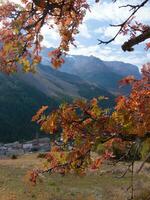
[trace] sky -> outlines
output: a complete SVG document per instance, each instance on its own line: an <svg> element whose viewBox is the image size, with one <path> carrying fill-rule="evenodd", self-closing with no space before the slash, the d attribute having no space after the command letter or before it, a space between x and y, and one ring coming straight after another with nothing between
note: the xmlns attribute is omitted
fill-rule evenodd
<svg viewBox="0 0 150 200"><path fill-rule="evenodd" d="M84 55L88 56L92 55L97 57L103 60L111 61L113 60L117 61L121 61L134 64L140 68L143 63L150 62L150 51L145 51L145 43L140 44L135 46L135 50L129 53L127 52L123 52L121 48L121 44L129 38L127 36L119 35L115 41L110 44L106 45L98 45L98 39L107 40L112 38L116 32L118 28L110 27L109 24L118 24L124 21L129 14L128 8L119 8L120 5L125 5L128 3L136 4L143 1L141 0L118 0L115 4L110 0L101 0L100 3L95 3L95 0L88 0L90 6L91 12L87 12L82 25L80 25L79 30L79 34L75 37L77 46L77 48L71 46L69 53L75 55ZM59 44L59 37L57 29L51 29L50 31L46 25L42 30L42 34L44 35L43 45L47 47L57 47ZM150 2L148 2L146 6L140 9L136 16L135 20L142 22L146 24L150 24ZM18 3L19 0L10 0Z"/></svg>

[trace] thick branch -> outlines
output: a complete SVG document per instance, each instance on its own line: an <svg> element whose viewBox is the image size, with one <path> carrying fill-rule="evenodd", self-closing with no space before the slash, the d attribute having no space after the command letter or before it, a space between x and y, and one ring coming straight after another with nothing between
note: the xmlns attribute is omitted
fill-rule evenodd
<svg viewBox="0 0 150 200"><path fill-rule="evenodd" d="M133 47L134 46L144 41L145 41L145 40L150 38L150 28L148 29L138 36L135 37L130 39L122 45L122 50L125 51L133 51L134 50Z"/></svg>

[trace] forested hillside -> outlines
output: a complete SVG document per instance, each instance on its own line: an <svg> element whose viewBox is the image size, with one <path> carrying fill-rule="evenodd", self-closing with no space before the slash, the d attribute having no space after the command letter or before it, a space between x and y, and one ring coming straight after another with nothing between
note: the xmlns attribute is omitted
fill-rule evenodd
<svg viewBox="0 0 150 200"><path fill-rule="evenodd" d="M0 97L1 112L0 113L0 142L5 142L29 140L35 137L36 133L39 129L35 124L31 122L32 117L35 113L43 104L49 106L49 110L53 110L62 102L66 101L71 101L77 98L91 98L101 96L106 96L110 99L107 101L102 103L102 106L107 107L113 108L114 102L115 97L104 89L100 88L89 82L83 80L79 77L75 75L69 75L69 74L57 71L49 67L50 66L39 65L35 74L31 73L27 74L20 72L17 74L10 75L0 74L0 91L2 95Z"/></svg>
<svg viewBox="0 0 150 200"><path fill-rule="evenodd" d="M36 131L37 130L38 130L37 126L35 124L31 123L31 119L32 117L39 108L44 104L48 104L50 109L53 109L58 105L59 101L54 98L51 98L47 96L46 95L35 88L31 86L30 86L23 81L20 80L17 76L13 75L14 76L9 76L2 74L0 74L0 91L2 95L0 97L0 103L1 107L0 112L0 142L6 142L4 143L20 140L18 141L28 140L34 137L35 137Z"/></svg>

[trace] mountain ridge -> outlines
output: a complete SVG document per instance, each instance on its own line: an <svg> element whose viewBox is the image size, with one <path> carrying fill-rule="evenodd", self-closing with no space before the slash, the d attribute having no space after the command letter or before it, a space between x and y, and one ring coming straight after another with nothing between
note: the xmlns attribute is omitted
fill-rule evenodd
<svg viewBox="0 0 150 200"><path fill-rule="evenodd" d="M31 73L25 74L19 69L17 74L9 76L0 73L0 90L1 94L0 99L1 110L0 115L0 142L9 142L17 140L23 140L35 138L35 133L38 129L37 126L31 123L31 118L42 105L49 105L50 110L57 108L62 101L70 101L77 98L85 98L90 99L94 97L104 96L110 97L108 101L102 103L102 106L113 108L115 99L114 95L123 94L128 94L129 89L119 91L117 87L119 81L125 74L127 75L132 72L134 76L141 77L136 67L132 66L132 71L127 66L125 70L120 72L121 66L118 64L127 65L120 62L113 62L103 61L93 56L88 57L86 56L67 56L64 65L59 70L55 70L49 65L38 64L36 74ZM47 55L49 49L45 49L42 53L43 54L43 63L48 64L49 59ZM118 68L115 68L116 64Z"/></svg>
<svg viewBox="0 0 150 200"><path fill-rule="evenodd" d="M104 61L98 58L93 56L73 55L67 55L65 58L65 62L61 67L59 70L62 72L67 72L65 73L73 74L78 76L84 80L90 82L88 83L93 83L97 85L97 86L106 90L114 95L121 95L121 94L125 95L129 93L130 89L130 87L123 88L119 88L119 81L126 76L130 75L134 75L138 80L141 76L139 70L137 66L131 64L118 61ZM49 64L50 66L50 58L45 55L49 53L48 52L52 50L52 48L48 49L49 48L44 48L41 53L42 57L43 57L42 62L44 64Z"/></svg>

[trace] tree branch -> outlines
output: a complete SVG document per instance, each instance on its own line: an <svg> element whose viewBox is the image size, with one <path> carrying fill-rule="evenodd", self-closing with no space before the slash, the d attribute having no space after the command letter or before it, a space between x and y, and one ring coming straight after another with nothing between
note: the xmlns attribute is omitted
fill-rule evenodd
<svg viewBox="0 0 150 200"><path fill-rule="evenodd" d="M142 163L140 167L137 171L138 174L142 169L144 165L148 160L150 157L150 151Z"/></svg>
<svg viewBox="0 0 150 200"><path fill-rule="evenodd" d="M125 51L133 51L134 50L133 46L134 46L144 41L145 41L145 40L150 38L150 28L149 28L141 34L135 37L130 39L122 45L122 50Z"/></svg>
<svg viewBox="0 0 150 200"><path fill-rule="evenodd" d="M129 6L133 9L130 9L134 11L129 15L129 16L123 23L115 25L111 25L109 26L119 27L120 27L120 28L114 37L109 40L105 41L101 40L97 40L99 41L99 45L102 44L108 44L115 40L117 37L121 32L126 24L132 20L132 17L137 13L139 9L145 6L145 4L150 0L144 0L141 4L135 5L131 5L127 4L126 6L121 6L123 7L127 7ZM132 45L129 49L131 51L133 51ZM136 44L138 44L137 42Z"/></svg>

